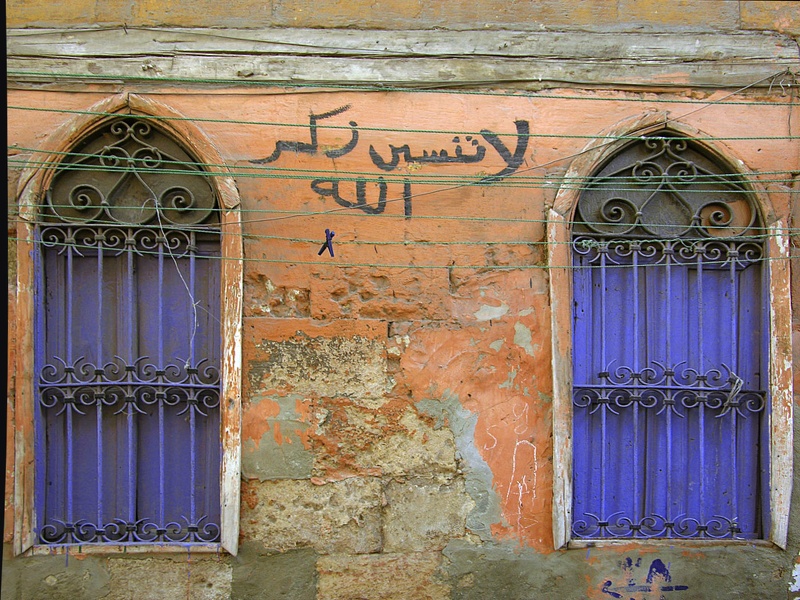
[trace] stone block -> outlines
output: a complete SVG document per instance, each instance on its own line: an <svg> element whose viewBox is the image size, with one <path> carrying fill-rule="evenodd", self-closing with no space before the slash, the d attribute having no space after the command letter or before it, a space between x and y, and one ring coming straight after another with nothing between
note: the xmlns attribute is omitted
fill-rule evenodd
<svg viewBox="0 0 800 600"><path fill-rule="evenodd" d="M345 399L324 399L314 408L319 424L307 437L314 454L314 476L326 478L335 478L351 473L391 476L453 474L456 469L454 440L451 432L443 428L434 428L434 419L419 415L415 409L402 401L388 402L377 410L360 407Z"/></svg>
<svg viewBox="0 0 800 600"><path fill-rule="evenodd" d="M62 26L70 24L83 23L87 24L92 22L95 3L87 0L49 5L28 2L24 0L9 0L6 5L7 19L7 27L35 27Z"/></svg>
<svg viewBox="0 0 800 600"><path fill-rule="evenodd" d="M309 425L297 408L302 405L302 399L291 397L278 397L273 400L267 399L258 399L246 405L242 425L242 475L247 479L300 479L312 477L313 455L303 441Z"/></svg>
<svg viewBox="0 0 800 600"><path fill-rule="evenodd" d="M222 24L229 27L253 27L259 25L271 25L272 2L261 0L246 0L236 5L235 9L225 3L220 3L213 0L202 0L196 3L184 3L180 2L165 4L155 0L146 0L133 3L133 20L138 24L148 26L211 27Z"/></svg>
<svg viewBox="0 0 800 600"><path fill-rule="evenodd" d="M437 572L440 566L441 554L434 553L364 555L360 556L334 555L321 557L318 563L318 583L317 600L444 600L450 598L450 588L439 580Z"/></svg>
<svg viewBox="0 0 800 600"><path fill-rule="evenodd" d="M701 2L694 0L674 0L670 3L659 0L619 0L618 5L619 20L642 29L659 30L681 28L688 28L701 31L726 30L736 30L739 26L739 3L726 0L705 0Z"/></svg>
<svg viewBox="0 0 800 600"><path fill-rule="evenodd" d="M316 600L316 586L317 578L316 563L318 555L310 548L296 550L279 553L268 551L259 543L248 542L240 545L238 554L233 560L232 600Z"/></svg>
<svg viewBox="0 0 800 600"><path fill-rule="evenodd" d="M388 552L416 552L444 548L451 539L462 537L465 533L466 518L474 506L472 499L466 494L464 480L457 479L448 483L421 479L414 479L406 482L391 482L387 485L385 493L386 501L384 531L384 549Z"/></svg>
<svg viewBox="0 0 800 600"><path fill-rule="evenodd" d="M324 338L299 333L290 339L281 341L265 338L251 340L255 347L251 349L246 348L248 383L245 389L254 397L259 395L278 396L291 394L296 396L317 397L329 397L346 396L363 405L375 408L383 403L384 394L391 389L392 383L387 373L385 342L360 336Z"/></svg>
<svg viewBox="0 0 800 600"><path fill-rule="evenodd" d="M379 469L381 474L391 476L406 476L414 474L420 476L433 476L443 474L453 474L457 469L454 438L451 431L433 426L432 419L424 419L414 410L409 409L401 413L397 422L398 430L377 440L370 448L365 449L360 459L366 467Z"/></svg>
<svg viewBox="0 0 800 600"><path fill-rule="evenodd" d="M782 33L794 35L800 35L800 2L778 2L770 0L745 0L740 2L741 20L741 28L747 30L772 30Z"/></svg>
<svg viewBox="0 0 800 600"><path fill-rule="evenodd" d="M271 550L285 550L310 546L322 554L338 552L357 554L379 552L381 548L381 482L376 478L350 478L317 486L309 480L288 480L264 482L243 482L242 495L241 534L244 540L258 541Z"/></svg>
<svg viewBox="0 0 800 600"><path fill-rule="evenodd" d="M216 557L196 555L179 560L156 558L147 558L141 559L128 557L112 558L108 560L109 583L110 593L103 600L162 600L166 598L191 598L195 600L228 600L231 596L232 567L228 563Z"/></svg>
<svg viewBox="0 0 800 600"><path fill-rule="evenodd" d="M617 17L616 3L605 0L585 0L578 2L566 2L562 0L539 0L535 2L505 2L501 0L482 0L477 2L460 3L455 6L451 3L430 3L424 15L428 19L426 27L436 26L452 29L477 28L486 27L532 29L557 28L588 28L613 23Z"/></svg>

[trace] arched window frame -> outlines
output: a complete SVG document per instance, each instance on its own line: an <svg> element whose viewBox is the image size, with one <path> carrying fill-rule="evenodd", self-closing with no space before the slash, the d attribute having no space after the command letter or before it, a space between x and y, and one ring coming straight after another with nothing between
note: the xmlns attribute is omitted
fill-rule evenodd
<svg viewBox="0 0 800 600"><path fill-rule="evenodd" d="M604 135L590 142L578 158L571 164L547 218L548 261L550 280L553 368L553 451L554 477L552 510L554 547L612 544L613 540L597 539L577 542L571 539L573 489L572 484L573 445L572 436L572 303L573 299L572 282L571 223L580 194L580 183L598 171L601 166L628 144L631 136L647 135L662 129L686 137L707 139L711 137L686 125L669 120L665 113L651 113L622 122ZM764 539L782 548L786 548L793 473L793 407L789 243L785 222L776 218L770 206L766 191L757 184L757 180L741 160L733 159L730 151L720 152L720 145L696 141L718 164L733 165L747 183L748 189L760 211L767 235L765 272L768 279L769 323L768 373L769 401L769 493L770 529ZM621 543L659 544L663 541L657 538L638 540L626 538ZM664 538L663 543L692 544L693 540L677 540Z"/></svg>
<svg viewBox="0 0 800 600"><path fill-rule="evenodd" d="M158 127L182 145L202 163L212 165L215 172L207 177L220 203L221 253L220 285L221 347L220 441L222 448L220 480L221 538L219 543L191 547L193 551L217 551L221 548L235 555L238 551L241 457L241 406L243 258L239 194L233 178L225 173L224 161L209 138L187 118L164 104L140 95L124 94L105 99L57 129L30 158L30 166L21 174L17 197L21 217L17 229L17 302L16 325L17 357L15 374L17 383L14 401L14 553L53 553L53 547L35 545L36 516L34 499L35 481L34 412L34 321L35 313L34 284L36 276L34 261L34 239L38 208L55 172L45 166L59 161L61 156L105 123L121 116L139 114L158 121ZM143 544L125 547L125 551L174 552L180 547ZM122 552L122 547L106 544L82 548L83 552Z"/></svg>

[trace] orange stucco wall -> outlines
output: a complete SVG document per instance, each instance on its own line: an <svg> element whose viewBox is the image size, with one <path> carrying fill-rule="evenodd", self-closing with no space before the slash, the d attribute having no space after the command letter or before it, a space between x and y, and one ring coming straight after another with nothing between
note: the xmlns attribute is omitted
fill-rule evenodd
<svg viewBox="0 0 800 600"><path fill-rule="evenodd" d="M544 221L562 175L589 140L623 120L648 111L668 111L669 117L721 139L716 145L754 171L793 171L800 163L800 148L784 138L800 116L785 106L665 104L618 94L563 94L563 98L397 93L260 93L248 89L201 95L164 90L156 98L196 122L210 137L234 176L241 195L245 253L244 344L244 439L254 442L244 452L258 452L261 439L269 433L277 444L303 444L315 457L314 477L320 482L381 473L381 468L370 463L361 444L366 420L373 419L378 435L412 434L400 417L422 400L455 398L467 413L477 416L473 445L492 471L492 487L501 501L502 520L490 525L495 536L515 538L541 552L551 551L551 384L550 321ZM358 337L378 341L384 356L356 356L352 370L360 370L359 360L391 360L391 381L370 407L354 406L352 399L307 390L298 400L294 437L291 425L268 422L280 412L274 397L291 396L297 386L290 380L269 388L253 372L270 355L261 348L264 340L279 342L304 336L329 339ZM12 109L9 118L9 142L23 154L37 147L68 115ZM396 172L378 170L370 150L388 161L391 148L406 145L416 157L462 146L464 155L483 149L485 158L472 164L401 161ZM487 185L466 185L476 177L498 173L509 164L485 137L487 131L498 133L511 153L519 140L514 122L528 122L531 134L521 167L509 178ZM11 91L10 106L88 110L104 93L58 94ZM387 201L380 215L344 207L311 188L311 179L340 179L340 197L356 204L354 176L365 179L367 205L377 212L380 176L386 181ZM314 154L284 151L276 161L259 166L249 162L272 154L280 140L310 142L309 116L347 107L340 114L318 121L318 148ZM776 218L789 218L788 188L765 182ZM314 409L322 406L343 421L338 431L314 432ZM335 231L335 257L317 255L326 227ZM351 142L357 131L357 145L345 155L331 159L323 154Z"/></svg>
<svg viewBox="0 0 800 600"><path fill-rule="evenodd" d="M800 3L741 0L574 0L440 2L249 0L234 3L76 0L58 3L7 1L7 24L19 38L8 97L8 272L9 324L3 598L280 598L284 600L608 598L622 591L633 600L669 597L694 599L783 597L793 581L800 590L798 485L785 550L764 541L703 544L644 542L553 550L553 504L560 480L554 464L554 369L569 370L556 348L569 348L569 331L551 325L570 318L569 276L547 270L555 248L547 243L547 215L570 214L558 192L565 176L585 175L582 151L605 136L635 134L634 122L661 120L696 134L741 172L752 173L767 222L795 227L800 214L800 154L796 67L781 73L800 35ZM220 162L207 168L232 178L240 201L243 253L241 485L239 555L75 552L68 555L13 557L32 479L30 392L29 281L31 257L17 246L20 192L28 181L47 181L24 166L37 150L68 149L88 111L123 105L131 93L155 115L179 115L208 140ZM550 80L515 72L514 92L491 80L492 66L469 66L469 30L498 31L499 65L547 63ZM392 78L393 52L410 53L441 79L421 91L377 91L383 77ZM350 75L371 88L268 85L270 66L287 64L286 81L315 81L328 63L316 56L344 61ZM342 29L364 44L325 50L329 39L309 30L283 41L304 48L296 57L270 37L284 28ZM793 264L794 391L800 390L800 279ZM636 64L635 47L658 33L660 48L647 65ZM420 43L414 30L458 30L427 55L433 35ZM748 81L750 66L759 84L734 92L729 73ZM368 63L361 50L385 46L383 62ZM117 31L106 38L67 31L87 27ZM327 229L335 231L333 256L319 250ZM215 59L224 60L235 81L219 79ZM532 56L515 54L514 39L533 44ZM621 32L632 33L616 50L606 42ZM207 28L171 38L171 28ZM550 32L534 45L530 32ZM493 38L481 48L493 57ZM575 57L564 50L574 39Z"/></svg>

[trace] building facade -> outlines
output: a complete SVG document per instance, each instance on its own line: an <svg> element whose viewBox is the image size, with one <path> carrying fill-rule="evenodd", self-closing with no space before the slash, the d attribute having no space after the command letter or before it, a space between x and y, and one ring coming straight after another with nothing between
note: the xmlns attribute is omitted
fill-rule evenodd
<svg viewBox="0 0 800 600"><path fill-rule="evenodd" d="M794 331L800 331L794 259L800 171L798 86L800 10L794 2L721 1L474 3L467 7L398 3L97 3L7 4L9 332L3 598L420 598L800 598L800 527L794 492Z"/></svg>

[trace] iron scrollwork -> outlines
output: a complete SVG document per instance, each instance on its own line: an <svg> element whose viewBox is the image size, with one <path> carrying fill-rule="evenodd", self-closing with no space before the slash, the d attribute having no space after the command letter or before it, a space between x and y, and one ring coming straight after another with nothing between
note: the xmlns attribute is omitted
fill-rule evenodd
<svg viewBox="0 0 800 600"><path fill-rule="evenodd" d="M702 406L716 412L715 417L721 418L734 412L744 419L750 414L763 412L766 405L766 393L762 390L744 389L742 379L729 367L723 364L721 369L698 370L681 363L671 366L653 360L648 367L636 370L628 366L616 366L612 365L597 374L598 384L590 385L575 385L573 392L573 404L576 409L584 409L593 414L603 406L614 414L635 404L643 409L653 409L658 416L667 411L678 417L686 417L685 412Z"/></svg>
<svg viewBox="0 0 800 600"><path fill-rule="evenodd" d="M115 519L106 523L94 523L83 519L73 522L52 519L40 528L39 536L42 543L50 545L101 544L117 544L121 545L151 543L176 544L203 544L219 542L220 536L219 525L208 522L205 515L193 522L183 517L183 523L173 521L161 526L151 519L141 519L134 521L127 521L123 519Z"/></svg>
<svg viewBox="0 0 800 600"><path fill-rule="evenodd" d="M100 405L117 408L116 413L129 413L146 414L145 407L161 403L168 406L185 405L178 414L191 410L200 416L208 416L208 410L218 408L220 375L218 369L210 365L206 359L195 365L183 364L169 364L161 368L148 361L148 357L142 357L130 365L118 356L111 361L102 365L95 365L81 358L70 364L57 357L56 362L45 365L40 372L38 385L41 405L48 409L55 409L59 415L67 409L82 415L86 407Z"/></svg>
<svg viewBox="0 0 800 600"><path fill-rule="evenodd" d="M627 238L631 237L668 239L687 238L722 238L755 236L760 234L758 213L739 175L727 173L685 139L666 132L640 138L611 159L588 183L578 202L576 217L576 232L602 237Z"/></svg>
<svg viewBox="0 0 800 600"><path fill-rule="evenodd" d="M169 137L148 121L133 116L112 121L74 150L59 166L47 195L44 215L49 222L143 225L156 223L163 226L186 226L218 222L216 200L206 173L198 162Z"/></svg>

